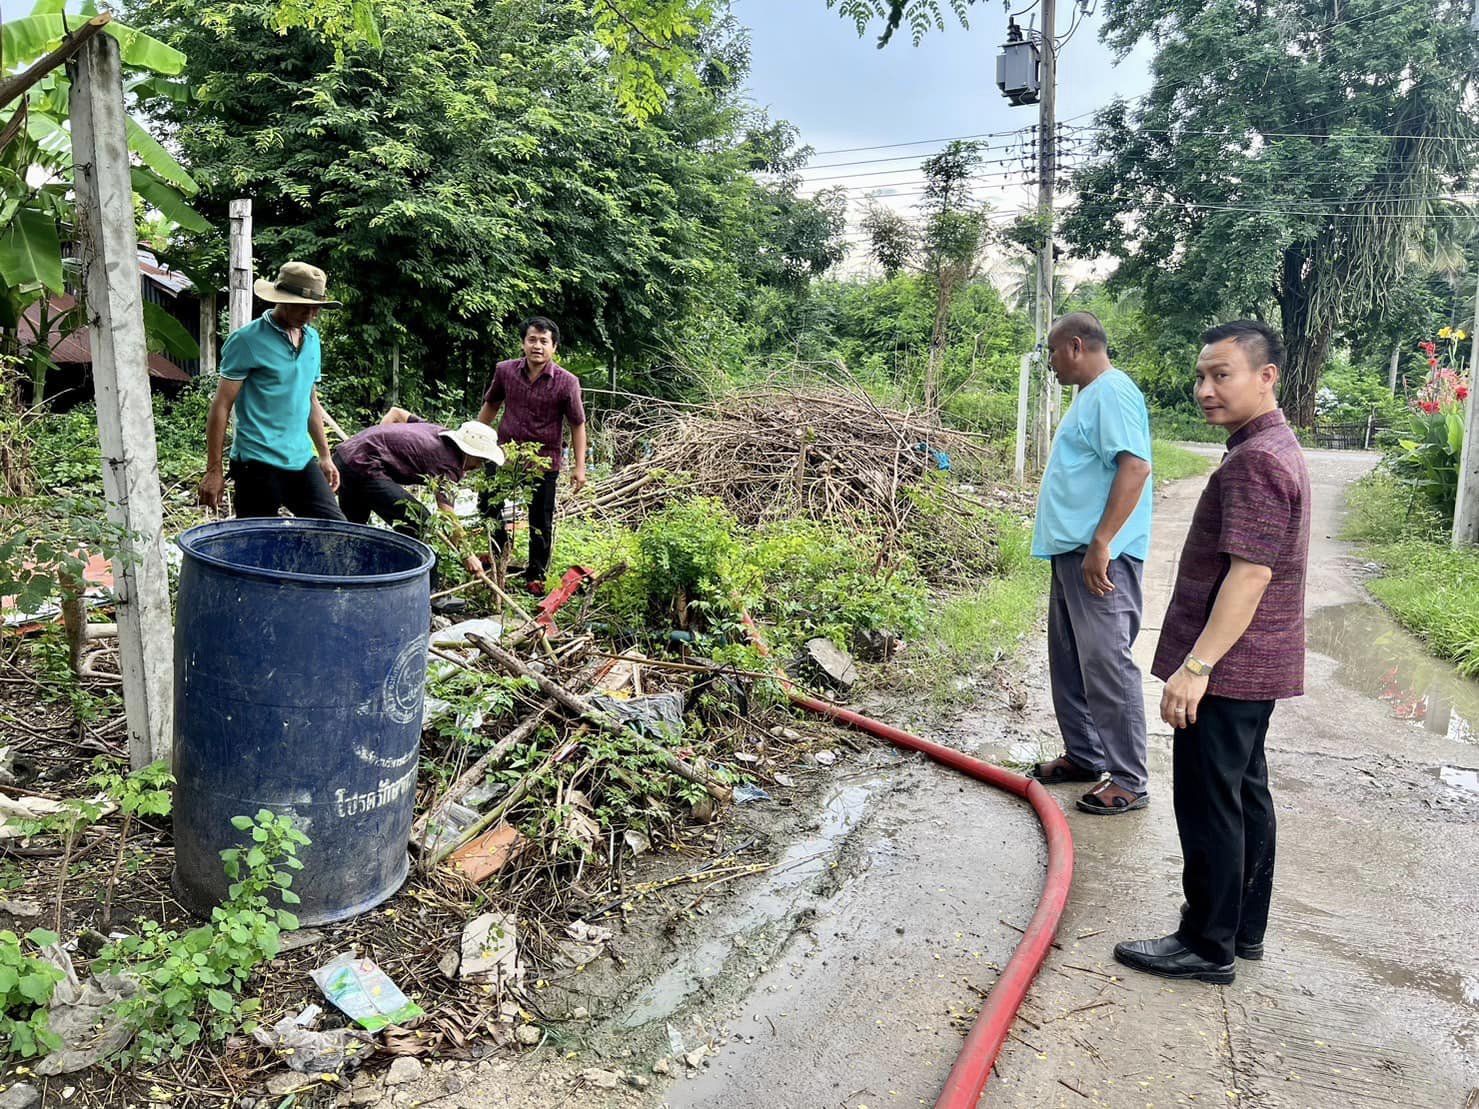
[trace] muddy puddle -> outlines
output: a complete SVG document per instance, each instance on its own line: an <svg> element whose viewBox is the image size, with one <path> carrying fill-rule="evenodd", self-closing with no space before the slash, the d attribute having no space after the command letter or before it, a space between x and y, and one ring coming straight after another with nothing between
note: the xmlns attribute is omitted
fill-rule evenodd
<svg viewBox="0 0 1479 1109"><path fill-rule="evenodd" d="M826 896L827 877L836 865L847 839L863 820L872 797L886 785L885 778L873 776L860 781L838 783L822 800L817 828L788 845L763 882L724 906L725 922L723 931L684 953L633 1000L625 1014L614 1024L617 1029L634 1030L674 1016L698 998L710 993L735 959L748 962L781 945L793 929L796 919Z"/></svg>
<svg viewBox="0 0 1479 1109"><path fill-rule="evenodd" d="M1337 661L1336 679L1350 689L1383 702L1394 718L1409 721L1436 735L1471 744L1479 741L1474 729L1479 717L1479 684L1463 677L1451 666L1429 656L1421 645L1375 605L1360 602L1323 608L1307 617L1308 648Z"/></svg>

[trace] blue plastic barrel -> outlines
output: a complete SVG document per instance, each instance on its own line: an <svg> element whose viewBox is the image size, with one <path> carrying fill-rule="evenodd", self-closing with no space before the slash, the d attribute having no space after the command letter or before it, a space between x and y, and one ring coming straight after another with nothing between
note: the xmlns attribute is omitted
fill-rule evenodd
<svg viewBox="0 0 1479 1109"><path fill-rule="evenodd" d="M407 848L415 798L430 609L429 576L434 557L428 546L390 531L334 521L264 518L234 520L194 527L183 534L175 639L175 892L185 906L202 917L225 898L228 885L219 852L244 840L230 818L266 809L288 814L311 840L292 886L302 901L295 911L305 925L354 917L394 894L408 874Z"/></svg>

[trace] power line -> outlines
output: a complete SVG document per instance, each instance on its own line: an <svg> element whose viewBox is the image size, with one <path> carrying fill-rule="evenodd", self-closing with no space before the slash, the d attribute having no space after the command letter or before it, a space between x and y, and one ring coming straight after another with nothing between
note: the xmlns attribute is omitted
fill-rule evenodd
<svg viewBox="0 0 1479 1109"><path fill-rule="evenodd" d="M1031 131L1032 127L1023 127L1012 130L953 136L912 141L843 148L814 152L813 156L819 157L838 154L887 149L896 149L913 146L1001 137L1021 134Z"/></svg>

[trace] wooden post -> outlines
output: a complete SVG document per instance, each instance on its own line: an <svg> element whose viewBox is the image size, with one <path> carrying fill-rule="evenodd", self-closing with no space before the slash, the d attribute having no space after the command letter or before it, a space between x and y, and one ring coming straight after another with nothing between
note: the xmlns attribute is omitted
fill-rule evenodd
<svg viewBox="0 0 1479 1109"><path fill-rule="evenodd" d="M389 396L388 403L392 408L400 404L400 349L398 341L392 348Z"/></svg>
<svg viewBox="0 0 1479 1109"><path fill-rule="evenodd" d="M1031 379L1031 370L1035 355L1030 351L1021 357L1019 369L1014 461L1014 475L1016 482L1021 483L1025 477L1026 446L1028 425L1028 414Z"/></svg>
<svg viewBox="0 0 1479 1109"><path fill-rule="evenodd" d="M110 519L128 534L114 563L121 662L131 765L137 769L171 754L173 718L173 639L162 527L162 503L148 374L119 49L113 38L101 35L88 42L69 65L73 87L70 108L76 196L76 243L82 271L92 355L104 485Z"/></svg>
<svg viewBox="0 0 1479 1109"><path fill-rule="evenodd" d="M219 373L217 343L218 313L218 300L216 292L212 291L202 295L200 300L199 333L200 356L199 361L199 377L212 377Z"/></svg>
<svg viewBox="0 0 1479 1109"><path fill-rule="evenodd" d="M233 332L251 322L253 305L252 204L250 199L231 200L229 205L230 227L229 330Z"/></svg>

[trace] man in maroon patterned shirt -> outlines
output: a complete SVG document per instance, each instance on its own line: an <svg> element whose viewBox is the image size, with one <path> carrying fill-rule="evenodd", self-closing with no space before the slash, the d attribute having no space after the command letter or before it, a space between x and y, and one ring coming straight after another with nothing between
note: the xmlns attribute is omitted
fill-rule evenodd
<svg viewBox="0 0 1479 1109"><path fill-rule="evenodd" d="M1174 808L1183 852L1184 898L1180 929L1165 938L1118 943L1114 956L1125 965L1166 977L1228 983L1234 980L1235 957L1261 959L1272 888L1275 851L1275 816L1268 785L1265 739L1275 701L1303 694L1305 584L1310 518L1310 484L1300 445L1277 405L1275 392L1285 353L1279 333L1259 321L1236 321L1207 330L1197 365L1196 397L1208 422L1229 431L1225 459L1209 480L1195 510L1151 672L1166 682L1160 715L1173 729Z"/></svg>
<svg viewBox="0 0 1479 1109"><path fill-rule="evenodd" d="M499 442L536 443L550 466L532 495L529 507L529 553L526 581L529 592L542 596L552 544L557 482L560 470L563 427L567 422L571 428L571 489L577 493L586 483L585 459L587 443L584 412L579 379L553 361L559 341L559 327L549 318L535 316L523 323L523 358L498 362L477 419L491 426L502 407L503 415L497 426ZM505 539L500 506L483 506L496 511L493 541L501 547Z"/></svg>

